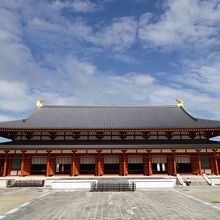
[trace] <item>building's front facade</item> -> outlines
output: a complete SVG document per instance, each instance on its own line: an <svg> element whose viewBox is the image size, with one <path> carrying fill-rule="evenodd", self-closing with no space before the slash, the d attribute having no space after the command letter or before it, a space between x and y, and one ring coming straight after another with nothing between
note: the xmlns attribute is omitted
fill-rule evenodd
<svg viewBox="0 0 220 220"><path fill-rule="evenodd" d="M98 176L107 175L144 175L148 176L156 174L176 175L178 173L191 173L196 175L200 175L204 172L210 174L219 175L220 163L220 143L211 141L210 138L220 135L220 121L215 121L195 118L188 113L180 103L176 106L85 106L44 106L39 103L38 107L31 116L26 119L0 123L0 136L13 140L12 141L0 144L0 176L16 176L43 175L47 176L62 175L78 176L79 175L94 175Z"/></svg>

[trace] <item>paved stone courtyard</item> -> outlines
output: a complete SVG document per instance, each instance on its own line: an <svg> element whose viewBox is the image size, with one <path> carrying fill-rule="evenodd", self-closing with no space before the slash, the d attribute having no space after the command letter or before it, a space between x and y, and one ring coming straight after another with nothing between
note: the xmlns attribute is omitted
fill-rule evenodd
<svg viewBox="0 0 220 220"><path fill-rule="evenodd" d="M64 220L68 219L87 220L93 220L110 219L108 220L134 219L138 220L145 219L159 220L164 219L196 219L200 220L205 219L220 219L220 209L215 208L210 205L205 204L201 202L188 197L184 194L192 195L189 189L186 193L181 188L179 191L173 190L154 190L130 192L96 192L74 191L57 191L51 190L43 192L39 192L38 197L36 197L36 190L32 189L33 191L32 201L28 205L19 208L16 212L6 215L4 219L19 220L36 220L40 219L49 220ZM31 192L30 188L27 192Z"/></svg>

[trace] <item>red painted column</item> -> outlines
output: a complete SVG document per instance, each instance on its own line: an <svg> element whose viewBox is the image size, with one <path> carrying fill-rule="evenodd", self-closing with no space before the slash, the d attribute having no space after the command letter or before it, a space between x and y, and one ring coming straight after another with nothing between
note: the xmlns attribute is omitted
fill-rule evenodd
<svg viewBox="0 0 220 220"><path fill-rule="evenodd" d="M7 174L8 158L8 152L10 151L5 151L5 157L3 171L3 176L6 176Z"/></svg>
<svg viewBox="0 0 220 220"><path fill-rule="evenodd" d="M75 176L78 176L80 173L80 156L76 156L75 170Z"/></svg>
<svg viewBox="0 0 220 220"><path fill-rule="evenodd" d="M144 171L144 175L147 176L148 174L148 158L147 154L145 154L141 157L143 157L143 161Z"/></svg>
<svg viewBox="0 0 220 220"><path fill-rule="evenodd" d="M128 174L128 164L126 156L126 150L123 150L123 176L127 176Z"/></svg>
<svg viewBox="0 0 220 220"><path fill-rule="evenodd" d="M219 171L218 160L216 153L214 156L214 161L215 171L215 175L219 175Z"/></svg>
<svg viewBox="0 0 220 220"><path fill-rule="evenodd" d="M72 157L71 170L71 176L75 176L76 164L76 150L71 151L73 152Z"/></svg>
<svg viewBox="0 0 220 220"><path fill-rule="evenodd" d="M198 175L202 175L201 161L201 157L199 152L197 157L198 159Z"/></svg>
<svg viewBox="0 0 220 220"><path fill-rule="evenodd" d="M47 156L47 160L46 171L46 176L49 176L50 170L50 152L52 151L46 151L48 152Z"/></svg>
<svg viewBox="0 0 220 220"><path fill-rule="evenodd" d="M98 150L97 151L98 154L96 156L96 174L97 176L101 176L101 159L100 152L102 151Z"/></svg>
<svg viewBox="0 0 220 220"><path fill-rule="evenodd" d="M177 175L176 161L176 158L175 151L171 151L173 152L172 158L173 156L172 160L173 158L173 174L176 175Z"/></svg>
<svg viewBox="0 0 220 220"><path fill-rule="evenodd" d="M96 174L97 176L101 176L101 166L100 162L101 164L101 159L99 153L96 159L97 159L96 166L98 167L96 168L97 172Z"/></svg>
<svg viewBox="0 0 220 220"><path fill-rule="evenodd" d="M148 151L148 176L151 176L153 172L152 171L152 160L151 151Z"/></svg>
<svg viewBox="0 0 220 220"><path fill-rule="evenodd" d="M24 170L25 156L25 152L27 151L22 151L22 157L21 166L21 170L20 175L23 176L24 176Z"/></svg>

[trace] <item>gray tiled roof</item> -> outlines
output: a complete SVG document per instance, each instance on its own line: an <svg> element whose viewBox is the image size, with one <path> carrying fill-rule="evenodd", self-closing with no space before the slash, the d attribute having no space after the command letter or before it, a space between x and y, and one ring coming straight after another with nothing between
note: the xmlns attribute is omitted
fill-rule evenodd
<svg viewBox="0 0 220 220"><path fill-rule="evenodd" d="M220 121L215 121L195 118L189 114L186 110L181 107L175 106L43 106L43 107L36 109L31 116L24 120L19 120L4 122L0 122L0 129L8 128L35 129L33 128L66 129L128 129L133 128L137 129L166 128L220 128Z"/></svg>
<svg viewBox="0 0 220 220"><path fill-rule="evenodd" d="M181 148L185 149L202 148L219 148L220 146L220 142L213 141L195 142L192 141L192 143L186 141L178 142L173 141L172 143L164 143L160 142L156 143L133 143L127 144L122 142L120 143L108 143L96 144L88 142L86 143L86 142L79 144L69 142L43 143L37 142L33 143L25 143L13 142L1 143L0 145L0 149L124 149L122 148L129 149L158 149L156 148L163 149L173 149L177 148L177 149Z"/></svg>

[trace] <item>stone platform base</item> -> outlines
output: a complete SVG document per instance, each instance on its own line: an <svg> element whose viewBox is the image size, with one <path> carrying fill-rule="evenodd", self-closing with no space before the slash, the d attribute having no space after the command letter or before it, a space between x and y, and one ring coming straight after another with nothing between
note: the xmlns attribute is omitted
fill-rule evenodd
<svg viewBox="0 0 220 220"><path fill-rule="evenodd" d="M176 184L176 177L146 177L142 178L138 177L111 177L107 176L109 177L102 177L86 178L68 179L70 178L64 179L66 178L60 179L46 179L46 181L45 185L54 189L76 189L83 190L81 189L89 190L91 186L92 183L97 183L103 181L111 183L117 183L125 181L130 183L134 182L136 185L136 189L139 190L150 188L172 188L177 185Z"/></svg>
<svg viewBox="0 0 220 220"><path fill-rule="evenodd" d="M55 189L63 189L84 190L89 190L91 186L91 184L95 182L96 184L98 181L113 182L121 182L126 181L130 183L134 182L136 185L136 189L139 190L143 190L149 188L172 188L177 185L176 184L176 177L170 176L152 176L148 177L144 176L128 176L124 177L120 176L121 177L111 176L94 177L84 176L79 177L61 176L46 177L42 176L29 176L25 177L13 177L15 178L10 177L4 178L0 178L0 187L5 187L6 185L6 179L32 180L34 179L38 180L41 179L45 180L45 187Z"/></svg>

